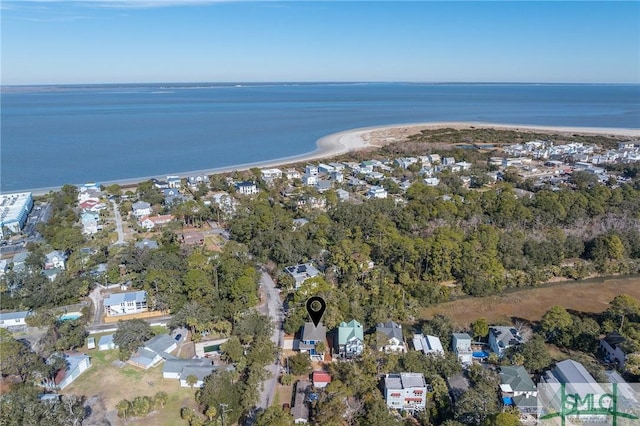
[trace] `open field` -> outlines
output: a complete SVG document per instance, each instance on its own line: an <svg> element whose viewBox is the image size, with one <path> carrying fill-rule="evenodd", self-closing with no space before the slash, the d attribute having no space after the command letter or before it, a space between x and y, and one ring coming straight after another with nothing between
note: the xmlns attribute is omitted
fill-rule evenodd
<svg viewBox="0 0 640 426"><path fill-rule="evenodd" d="M483 317L491 324L508 323L517 318L527 321L538 321L549 308L554 305L560 305L569 310L598 313L607 309L609 303L615 296L626 293L640 300L640 277L617 278L596 279L579 282L560 283L548 284L542 287L514 291L503 295L474 298L466 298L424 308L418 313L421 318L427 319L436 314L444 314L452 318L456 326L465 327L478 318Z"/></svg>
<svg viewBox="0 0 640 426"><path fill-rule="evenodd" d="M127 420L126 425L146 425L171 426L184 423L180 418L180 407L185 406L196 407L194 396L194 391L188 388L181 388L178 380L162 379L162 364L146 371L127 365L121 368L112 363L117 360L118 350L100 351L92 350L85 352L91 356L92 366L61 393L84 395L88 398L95 396L100 396L108 412L114 412L116 404L123 399L131 400L137 396L152 396L161 391L167 392L169 398L166 407L151 413L146 417L134 420ZM113 413L108 417L111 422L117 417ZM118 425L125 425L118 418Z"/></svg>

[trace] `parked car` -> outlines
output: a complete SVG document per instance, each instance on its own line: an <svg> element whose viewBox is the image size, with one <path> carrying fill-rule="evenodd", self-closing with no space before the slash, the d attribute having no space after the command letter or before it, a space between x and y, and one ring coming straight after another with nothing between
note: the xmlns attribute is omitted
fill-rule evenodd
<svg viewBox="0 0 640 426"><path fill-rule="evenodd" d="M175 340L179 342L182 336L182 334L178 334L175 336Z"/></svg>

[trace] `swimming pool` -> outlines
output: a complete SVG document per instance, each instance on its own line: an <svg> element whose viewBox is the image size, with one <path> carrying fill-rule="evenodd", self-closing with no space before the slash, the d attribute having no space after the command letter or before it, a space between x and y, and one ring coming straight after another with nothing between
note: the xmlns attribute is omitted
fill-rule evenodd
<svg viewBox="0 0 640 426"><path fill-rule="evenodd" d="M78 319L83 316L82 315L80 312L71 312L63 314L59 318L59 320L65 321L68 320L74 320Z"/></svg>
<svg viewBox="0 0 640 426"><path fill-rule="evenodd" d="M472 354L474 358L487 358L489 355L489 353L484 351L476 351L472 353Z"/></svg>

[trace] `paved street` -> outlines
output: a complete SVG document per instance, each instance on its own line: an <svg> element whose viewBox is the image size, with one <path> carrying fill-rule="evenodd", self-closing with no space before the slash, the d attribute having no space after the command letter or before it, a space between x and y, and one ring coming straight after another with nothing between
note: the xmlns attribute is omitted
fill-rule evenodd
<svg viewBox="0 0 640 426"><path fill-rule="evenodd" d="M274 328L272 340L282 351L284 340L284 334L282 329L283 315L279 289L277 289L273 280L266 272L263 271L260 282L266 296L266 302L262 309L264 313L269 315L272 321ZM267 379L263 384L264 386L260 396L259 408L265 409L273 402L280 369L279 361L280 355L275 363L267 367L271 374L271 378Z"/></svg>
<svg viewBox="0 0 640 426"><path fill-rule="evenodd" d="M124 238L124 234L121 217L117 203L113 200L111 200L112 205L114 210L114 214L116 225L116 229L118 236L118 240L113 244L116 245L123 245L125 242Z"/></svg>

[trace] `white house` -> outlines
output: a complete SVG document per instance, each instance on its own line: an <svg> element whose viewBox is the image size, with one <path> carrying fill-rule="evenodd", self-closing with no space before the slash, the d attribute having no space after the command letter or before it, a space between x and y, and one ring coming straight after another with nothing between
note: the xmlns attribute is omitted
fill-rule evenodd
<svg viewBox="0 0 640 426"><path fill-rule="evenodd" d="M64 253L56 250L48 253L45 256L45 260L44 269L51 269L58 268L64 271L65 267L65 262L66 258Z"/></svg>
<svg viewBox="0 0 640 426"><path fill-rule="evenodd" d="M0 313L0 328L8 328L15 327L26 326L26 317L28 316L30 311L20 311L16 312L8 312Z"/></svg>
<svg viewBox="0 0 640 426"><path fill-rule="evenodd" d="M173 359L172 355L169 354L177 348L177 341L167 334L159 334L148 340L143 347L138 349L130 358L128 362L140 368L147 369L152 367L167 359Z"/></svg>
<svg viewBox="0 0 640 426"><path fill-rule="evenodd" d="M269 169L262 169L260 170L262 178L265 180L270 180L277 179L281 178L283 174L281 169L275 168L271 168Z"/></svg>
<svg viewBox="0 0 640 426"><path fill-rule="evenodd" d="M444 351L443 347L439 338L435 336L419 334L414 334L413 341L414 349L418 351L422 351L426 355L432 354L435 355L444 355Z"/></svg>
<svg viewBox="0 0 640 426"><path fill-rule="evenodd" d="M384 379L383 388L384 397L387 405L390 409L403 410L412 412L424 410L426 406L427 392L427 384L422 373L416 373L406 372L397 374L386 374Z"/></svg>
<svg viewBox="0 0 640 426"><path fill-rule="evenodd" d="M55 378L55 383L58 389L63 389L69 385L82 373L91 366L90 356L80 353L65 353L64 355L67 366L65 370L58 373Z"/></svg>
<svg viewBox="0 0 640 426"><path fill-rule="evenodd" d="M286 171L286 175L287 179L299 179L301 178L301 174L298 170L294 169L287 169Z"/></svg>
<svg viewBox="0 0 640 426"><path fill-rule="evenodd" d="M370 187L366 195L369 198L385 199L388 195L387 191L382 187L380 186L373 186L371 187Z"/></svg>
<svg viewBox="0 0 640 426"><path fill-rule="evenodd" d="M181 180L180 176L176 176L174 175L172 176L167 176L167 183L169 188L180 188L181 186Z"/></svg>
<svg viewBox="0 0 640 426"><path fill-rule="evenodd" d="M171 222L175 217L169 214L169 215L144 216L139 218L139 225L148 230L155 228L156 226L160 226Z"/></svg>
<svg viewBox="0 0 640 426"><path fill-rule="evenodd" d="M317 184L318 180L318 176L316 173L315 175L306 173L302 176L302 183L307 186L314 186Z"/></svg>
<svg viewBox="0 0 640 426"><path fill-rule="evenodd" d="M603 354L605 359L611 362L616 362L621 370L622 368L623 370L626 359L626 355L621 346L626 339L616 332L609 332L604 338L600 340L599 347Z"/></svg>
<svg viewBox="0 0 640 426"><path fill-rule="evenodd" d="M458 361L465 365L472 363L472 353L471 344L472 338L466 333L453 333L452 344L452 350L457 355Z"/></svg>
<svg viewBox="0 0 640 426"><path fill-rule="evenodd" d="M116 293L103 300L105 312L107 316L114 316L139 313L147 311L147 298L146 291L137 291L133 292Z"/></svg>
<svg viewBox="0 0 640 426"><path fill-rule="evenodd" d="M245 182L240 182L235 184L236 189L239 194L246 195L253 195L258 193L258 189L256 184L254 183L256 182L247 181L243 181Z"/></svg>
<svg viewBox="0 0 640 426"><path fill-rule="evenodd" d="M364 350L364 336L362 324L354 319L349 322L350 323L341 322L338 327L336 343L337 343L333 350L342 358L353 358L361 355Z"/></svg>
<svg viewBox="0 0 640 426"><path fill-rule="evenodd" d="M142 201L138 201L132 205L133 216L138 217L147 216L151 214L151 205L147 202Z"/></svg>
<svg viewBox="0 0 640 426"><path fill-rule="evenodd" d="M119 347L115 344L113 340L113 334L108 334L110 335L105 335L101 336L98 342L98 350L100 351L107 350L111 350Z"/></svg>
<svg viewBox="0 0 640 426"><path fill-rule="evenodd" d="M313 165L307 165L305 168L305 174L312 176L317 176L319 172L318 167Z"/></svg>
<svg viewBox="0 0 640 426"><path fill-rule="evenodd" d="M489 328L489 343L491 350L497 354L501 358L505 355L505 350L510 347L522 344L524 341L518 330L513 327L503 326L493 326Z"/></svg>
<svg viewBox="0 0 640 426"><path fill-rule="evenodd" d="M406 348L403 337L402 330L402 326L393 321L389 321L385 323L378 323L376 327L376 338L378 349L387 353L394 352L406 352Z"/></svg>

